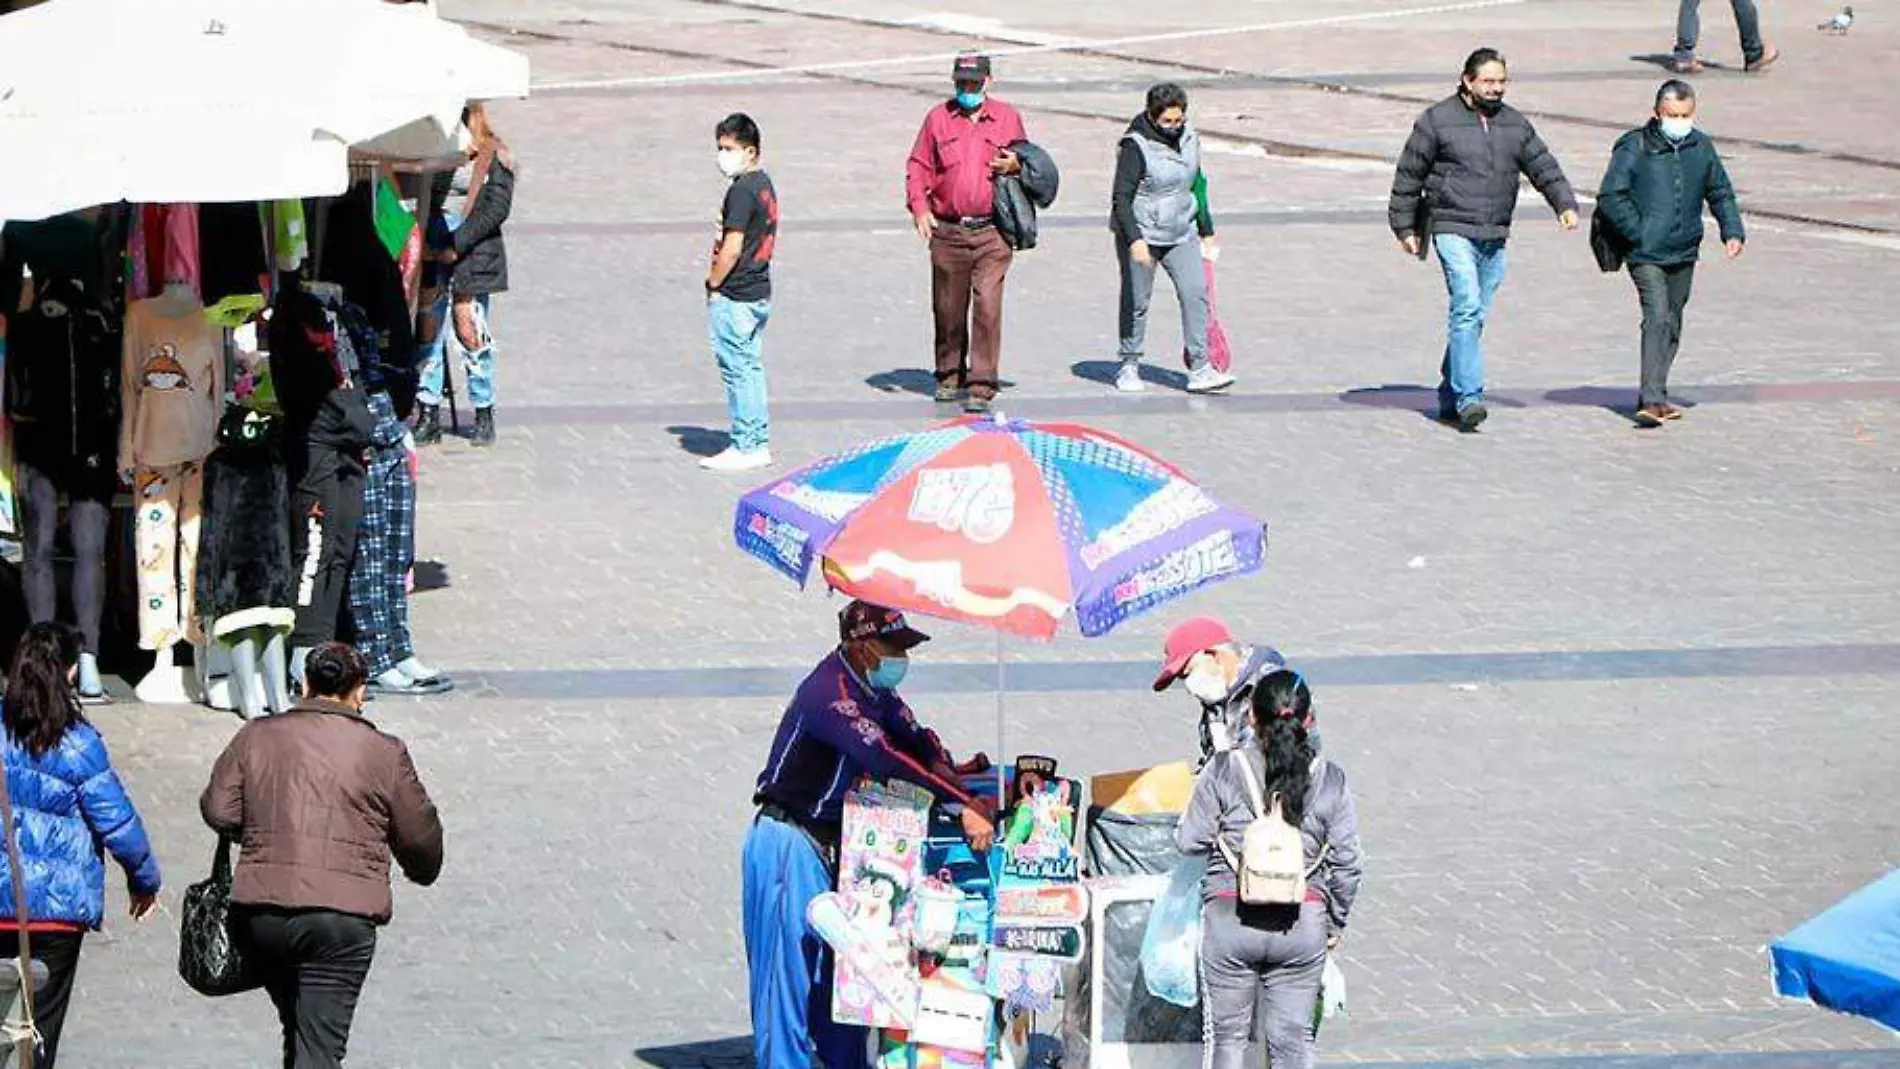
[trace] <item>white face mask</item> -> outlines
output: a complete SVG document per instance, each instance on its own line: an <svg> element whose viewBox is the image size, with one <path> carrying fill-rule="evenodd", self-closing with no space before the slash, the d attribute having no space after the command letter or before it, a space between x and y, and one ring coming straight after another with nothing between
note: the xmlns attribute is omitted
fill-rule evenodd
<svg viewBox="0 0 1900 1069"><path fill-rule="evenodd" d="M1692 117L1659 117L1659 125L1662 133L1671 140L1678 141L1682 140L1690 134L1694 128L1694 121Z"/></svg>
<svg viewBox="0 0 1900 1069"><path fill-rule="evenodd" d="M1217 663L1207 663L1190 672L1185 678L1185 686L1189 693L1204 705L1212 705L1223 701L1231 689L1224 673Z"/></svg>
<svg viewBox="0 0 1900 1069"><path fill-rule="evenodd" d="M746 156L744 150L734 149L721 149L716 151L717 165L722 175L729 179L735 178L746 169Z"/></svg>

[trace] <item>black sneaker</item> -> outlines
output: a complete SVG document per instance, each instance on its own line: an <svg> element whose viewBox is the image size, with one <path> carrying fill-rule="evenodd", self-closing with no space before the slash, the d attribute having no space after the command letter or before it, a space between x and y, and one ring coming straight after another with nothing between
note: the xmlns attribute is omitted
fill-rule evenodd
<svg viewBox="0 0 1900 1069"><path fill-rule="evenodd" d="M476 409L476 420L471 443L477 447L493 446L496 441L496 432L492 407L484 407Z"/></svg>
<svg viewBox="0 0 1900 1069"><path fill-rule="evenodd" d="M1461 410L1458 414L1457 423L1459 430L1465 433L1475 433L1488 417L1488 411L1481 403L1474 403Z"/></svg>

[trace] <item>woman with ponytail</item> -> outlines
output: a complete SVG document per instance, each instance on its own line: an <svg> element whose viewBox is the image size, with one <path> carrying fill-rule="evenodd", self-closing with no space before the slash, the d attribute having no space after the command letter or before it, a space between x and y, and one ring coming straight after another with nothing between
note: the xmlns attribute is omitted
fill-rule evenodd
<svg viewBox="0 0 1900 1069"><path fill-rule="evenodd" d="M127 875L132 919L141 921L155 909L161 875L141 821L110 762L102 737L83 715L74 686L80 648L79 634L62 623L34 624L20 640L8 673L3 704L5 782L25 885L23 897L15 890L12 863L0 861L0 919L0 957L18 957L21 929L26 931L32 957L45 964L49 976L34 998L34 1018L43 1043L35 1066L53 1069L84 935L103 926L105 879L103 853L109 851ZM28 915L19 916L22 899Z"/></svg>
<svg viewBox="0 0 1900 1069"><path fill-rule="evenodd" d="M1282 669L1263 676L1252 693L1254 744L1218 753L1203 769L1177 832L1177 844L1184 853L1208 855L1201 947L1202 1002L1209 1069L1238 1069L1245 1061L1257 1001L1264 1006L1263 1029L1272 1069L1307 1069L1314 1064L1311 1024L1327 953L1345 929L1361 874L1355 805L1342 768L1318 756L1309 733L1313 715L1311 690L1298 672ZM1304 902L1296 905L1250 905L1239 902L1237 873L1227 858L1240 855L1243 833L1259 816L1250 779L1265 800L1279 796L1283 819L1301 831L1309 874Z"/></svg>

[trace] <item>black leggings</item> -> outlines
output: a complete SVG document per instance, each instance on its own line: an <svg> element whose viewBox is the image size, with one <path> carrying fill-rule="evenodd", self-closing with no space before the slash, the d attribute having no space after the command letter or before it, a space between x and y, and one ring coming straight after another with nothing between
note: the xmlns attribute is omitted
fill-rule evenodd
<svg viewBox="0 0 1900 1069"><path fill-rule="evenodd" d="M58 498L61 488L53 477L22 460L17 464L18 494L23 531L22 584L30 621L37 624L58 618L57 584L54 557L59 515ZM87 653L98 654L105 595L105 545L110 511L111 491L97 488L66 487L69 496L68 523L75 560L71 591L76 625Z"/></svg>
<svg viewBox="0 0 1900 1069"><path fill-rule="evenodd" d="M33 1063L40 1069L54 1069L64 1021L70 1001L77 966L85 932L34 932L29 940L33 958L45 966L48 974L45 983L33 997L34 1019L42 1040L41 1052ZM0 958L18 959L18 933L9 931L0 935Z"/></svg>

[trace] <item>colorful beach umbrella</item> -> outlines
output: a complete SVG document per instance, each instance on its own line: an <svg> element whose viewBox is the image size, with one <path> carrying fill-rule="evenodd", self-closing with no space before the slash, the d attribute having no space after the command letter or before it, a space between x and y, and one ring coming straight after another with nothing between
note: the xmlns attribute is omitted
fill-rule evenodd
<svg viewBox="0 0 1900 1069"><path fill-rule="evenodd" d="M1777 993L1841 1012L1866 1017L1900 1031L1900 870L1866 886L1770 945L1770 956Z"/></svg>
<svg viewBox="0 0 1900 1069"><path fill-rule="evenodd" d="M1180 469L1118 436L1077 424L1015 420L1000 416L967 418L871 442L808 466L744 494L735 511L735 537L740 548L802 584L819 568L831 588L880 604L1046 640L1072 612L1084 636L1101 636L1125 620L1206 584L1257 570L1263 562L1267 530L1261 522L1216 500Z"/></svg>

